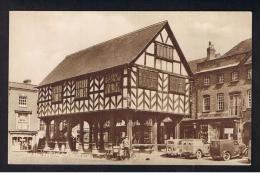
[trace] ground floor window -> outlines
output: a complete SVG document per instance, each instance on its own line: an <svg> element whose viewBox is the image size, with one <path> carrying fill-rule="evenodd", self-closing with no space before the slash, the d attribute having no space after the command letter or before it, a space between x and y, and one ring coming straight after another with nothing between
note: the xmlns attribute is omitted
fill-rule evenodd
<svg viewBox="0 0 260 173"><path fill-rule="evenodd" d="M12 145L13 151L25 151L32 150L32 137L24 137L14 136L16 137L12 137Z"/></svg>

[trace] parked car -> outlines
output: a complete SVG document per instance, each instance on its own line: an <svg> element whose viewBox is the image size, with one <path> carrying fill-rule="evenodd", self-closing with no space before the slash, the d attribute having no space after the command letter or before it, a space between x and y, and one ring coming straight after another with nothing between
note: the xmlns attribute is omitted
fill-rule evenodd
<svg viewBox="0 0 260 173"><path fill-rule="evenodd" d="M166 141L166 154L169 156L179 156L181 153L181 139L170 139Z"/></svg>
<svg viewBox="0 0 260 173"><path fill-rule="evenodd" d="M248 162L251 163L251 140L249 140L248 147Z"/></svg>
<svg viewBox="0 0 260 173"><path fill-rule="evenodd" d="M209 155L209 148L210 144L201 139L183 139L181 143L181 155L185 157L185 158L196 157L198 159L203 158L201 157L205 156Z"/></svg>
<svg viewBox="0 0 260 173"><path fill-rule="evenodd" d="M210 154L214 161L220 158L226 161L231 159L232 158L238 157L242 158L247 149L245 144L241 143L240 144L237 140L221 139L222 140L217 140L211 141L210 148Z"/></svg>

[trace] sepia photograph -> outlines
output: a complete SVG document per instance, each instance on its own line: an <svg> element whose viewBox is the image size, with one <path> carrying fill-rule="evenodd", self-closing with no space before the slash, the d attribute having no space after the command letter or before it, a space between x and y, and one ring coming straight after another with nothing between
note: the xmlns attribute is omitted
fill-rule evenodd
<svg viewBox="0 0 260 173"><path fill-rule="evenodd" d="M83 11L9 11L9 67L8 90L8 164L59 165L230 165L251 166L251 148L252 138L251 133L252 91L252 13L248 11Z"/></svg>

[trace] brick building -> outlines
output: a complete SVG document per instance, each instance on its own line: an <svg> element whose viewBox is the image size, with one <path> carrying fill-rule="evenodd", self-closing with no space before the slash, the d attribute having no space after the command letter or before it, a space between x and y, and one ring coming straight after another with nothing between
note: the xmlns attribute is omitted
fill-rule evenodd
<svg viewBox="0 0 260 173"><path fill-rule="evenodd" d="M37 90L35 85L32 85L30 80L24 80L24 83L10 82L9 83L8 118L8 132L9 130L8 139L8 151L29 151L34 149L36 142L36 136L39 129L39 120L37 116Z"/></svg>
<svg viewBox="0 0 260 173"><path fill-rule="evenodd" d="M243 136L246 144L250 137L251 123L251 108L252 102L251 98L252 56L252 39L247 39L238 44L222 56L216 53L214 46L210 42L207 51L207 57L188 62L194 74L194 81L192 89L192 114L191 118L185 119L181 122L182 136L184 138L203 138L209 141L213 139L241 139Z"/></svg>

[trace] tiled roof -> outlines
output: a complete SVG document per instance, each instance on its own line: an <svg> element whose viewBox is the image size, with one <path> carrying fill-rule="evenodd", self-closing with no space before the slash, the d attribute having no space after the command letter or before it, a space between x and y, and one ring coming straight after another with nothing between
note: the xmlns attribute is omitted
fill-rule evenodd
<svg viewBox="0 0 260 173"><path fill-rule="evenodd" d="M82 75L89 73L95 72L113 67L122 65L127 64L133 61L150 42L157 34L167 23L167 21L164 21L127 34L93 46L73 54L66 57L43 81L39 84L40 86L53 83L59 81Z"/></svg>
<svg viewBox="0 0 260 173"><path fill-rule="evenodd" d="M207 62L211 62L212 60L212 66L207 66L207 69L204 69L201 71L200 72L213 70L217 68L220 68L220 70L222 66L226 66L226 67L230 65L231 66L234 64L240 64L236 61L241 61L242 59L247 58L248 58L248 61L247 59L246 63L250 63L252 58L252 56L248 57L248 53L252 50L252 39L247 39L243 41L242 41L235 46L223 55L221 57L210 60ZM197 65L202 63L205 62L206 58L201 58L199 59L193 60L188 62L191 69L193 73L194 73L198 72ZM228 59L233 61L232 63L227 65L227 61L224 59L222 58L228 58ZM218 67L216 67L216 63L213 62L218 62Z"/></svg>
<svg viewBox="0 0 260 173"><path fill-rule="evenodd" d="M34 90L37 91L37 85L28 84L15 82L9 82L9 88L24 89L30 90Z"/></svg>
<svg viewBox="0 0 260 173"><path fill-rule="evenodd" d="M197 71L197 64L202 62L206 60L206 58L199 58L201 59L196 59L188 62L189 65L193 73L196 73Z"/></svg>
<svg viewBox="0 0 260 173"><path fill-rule="evenodd" d="M248 52L252 50L252 39L250 38L251 39L247 39L243 41L242 41L235 46L230 50L223 55L222 57L232 56L235 55Z"/></svg>

